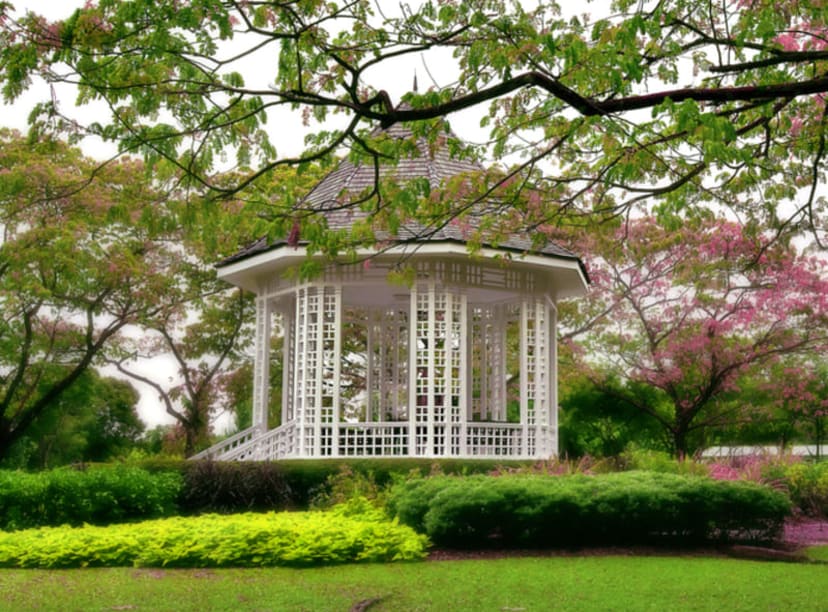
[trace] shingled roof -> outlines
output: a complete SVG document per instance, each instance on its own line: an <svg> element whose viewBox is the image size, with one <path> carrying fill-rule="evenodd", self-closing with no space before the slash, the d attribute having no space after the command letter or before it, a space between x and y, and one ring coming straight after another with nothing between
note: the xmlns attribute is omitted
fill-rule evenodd
<svg viewBox="0 0 828 612"><path fill-rule="evenodd" d="M375 168L369 164L356 164L346 158L332 171L316 184L299 204L298 209L323 214L330 229L339 230L350 228L355 221L364 219L370 214L356 206L342 206L350 199L356 199L372 187L375 181ZM423 138L417 141L419 155L406 156L401 158L396 165L380 166L380 178L392 176L399 182L427 176L432 189L438 189L446 180L465 173L482 171L483 167L474 161L452 157L444 139L437 142L437 146ZM467 243L467 238L459 226L449 223L437 228L429 228L414 221L402 225L396 236L383 236L383 239L408 243L446 242ZM497 243L496 248L510 251L579 260L575 254L550 241L538 248L529 237L516 234L500 238ZM261 238L234 255L220 262L219 267L268 251L289 245L287 239L272 241ZM392 138L407 139L412 138L412 131L398 123L388 128L375 130L374 137L383 132Z"/></svg>

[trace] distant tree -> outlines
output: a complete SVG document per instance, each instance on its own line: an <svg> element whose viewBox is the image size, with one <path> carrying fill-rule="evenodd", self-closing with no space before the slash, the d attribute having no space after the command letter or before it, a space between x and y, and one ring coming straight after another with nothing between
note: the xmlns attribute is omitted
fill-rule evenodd
<svg viewBox="0 0 828 612"><path fill-rule="evenodd" d="M627 388L617 389L622 383L602 380L600 385L583 376L575 385L571 385L561 397L559 420L559 452L570 457L589 455L595 457L619 456L631 443L643 448L662 450L669 448L669 441L664 439L664 431L656 421L633 405L625 401L625 396L645 397L648 405L659 408L658 390L645 385L628 382ZM669 409L669 402L661 402L661 407ZM606 388L612 388L614 392L609 392Z"/></svg>
<svg viewBox="0 0 828 612"><path fill-rule="evenodd" d="M771 405L779 415L779 419L789 423L795 428L797 436L801 442L816 445L817 457L821 457L821 448L828 440L828 366L820 354L800 359L790 359L777 364L770 372L762 387L769 397Z"/></svg>
<svg viewBox="0 0 828 612"><path fill-rule="evenodd" d="M144 425L136 411L139 395L135 388L124 380L101 376L95 369L89 368L63 393L39 415L25 433L13 446L9 453L10 459L5 465L38 469L79 462L105 462L124 455L137 446L144 431Z"/></svg>
<svg viewBox="0 0 828 612"><path fill-rule="evenodd" d="M603 390L654 418L669 436L672 449L680 458L690 452L690 435L706 428L730 423L737 418L735 404L714 401L739 388L741 377L771 365L784 356L817 354L825 349L828 338L828 277L823 259L802 255L792 246L762 235L752 236L739 224L718 220L688 220L681 226L666 228L649 218L628 222L613 238L593 247L603 255L592 262L593 300L599 303L597 309L610 311L601 325L592 327L585 335L588 351L599 363L599 368L625 384L605 386ZM650 402L647 395L629 392L641 384L657 389L670 408L667 412Z"/></svg>
<svg viewBox="0 0 828 612"><path fill-rule="evenodd" d="M307 191L322 172L318 165L310 164L301 175L291 168L282 168L251 183L233 198L217 203L208 202L202 190L193 190L163 204L167 222L165 233L169 242L168 248L173 254L158 271L172 280L167 308L159 309L142 318L139 324L144 333L139 337L122 343L120 352L108 358L122 373L153 388L164 405L167 413L175 419L184 440L184 455L189 456L208 443L211 433L211 422L218 414L246 406L253 398L241 398L244 373L252 358L252 328L255 318L253 296L217 279L214 265L254 240L273 231L275 212L284 200L295 200ZM174 371L157 370L148 373L139 364L156 357L165 357L174 364ZM217 184L233 183L237 172L227 172L215 178ZM281 393L271 395L272 402L281 402ZM271 371L272 377L281 369L275 366Z"/></svg>
<svg viewBox="0 0 828 612"><path fill-rule="evenodd" d="M242 361L245 348L250 339L250 326L253 316L251 296L240 291L216 286L215 274L209 271L202 270L194 276L176 276L181 283L177 289L183 293L177 298L178 306L142 322L147 335L135 342L141 352L131 352L121 359L109 358L121 373L154 388L164 405L167 413L175 418L184 435L184 455L189 456L209 442L211 418L229 407L230 402L225 385L227 372ZM153 357L163 355L173 360L175 371L150 375L137 372L133 365L137 357Z"/></svg>

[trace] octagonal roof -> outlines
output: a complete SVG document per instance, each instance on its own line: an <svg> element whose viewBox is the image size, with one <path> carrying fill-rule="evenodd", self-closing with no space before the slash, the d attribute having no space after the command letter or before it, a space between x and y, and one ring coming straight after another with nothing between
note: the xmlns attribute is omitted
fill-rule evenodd
<svg viewBox="0 0 828 612"><path fill-rule="evenodd" d="M375 184L375 168L368 164L355 164L346 158L310 190L298 205L297 210L318 213L324 216L328 227L333 230L347 230L358 220L363 220L371 214L358 206L348 205L349 200L357 199ZM379 178L392 176L400 182L426 177L432 189L439 189L447 180L466 173L484 171L483 166L472 160L453 157L444 137L440 137L434 144L421 137L415 142L420 154L401 157L395 165L379 165ZM247 267L243 262L252 258L258 261L295 260L298 255L304 256L306 241L283 238L273 241L262 237L216 265L221 277L238 284L239 277L236 271ZM430 254L446 245L446 252L456 253L456 245L467 245L468 239L459 225L448 223L433 229L413 220L402 223L396 235L379 236L384 242L399 246L428 245ZM482 244L486 251L504 251L525 256L529 255L576 264L584 282L588 282L588 275L579 257L570 251L550 241L540 246L534 244L528 235L513 234L499 237L496 244L484 240ZM413 138L413 130L400 124L395 124L387 128L379 128L373 132L373 137L382 134L401 140ZM294 253L273 253L284 249L290 249ZM268 252L271 256L262 258Z"/></svg>

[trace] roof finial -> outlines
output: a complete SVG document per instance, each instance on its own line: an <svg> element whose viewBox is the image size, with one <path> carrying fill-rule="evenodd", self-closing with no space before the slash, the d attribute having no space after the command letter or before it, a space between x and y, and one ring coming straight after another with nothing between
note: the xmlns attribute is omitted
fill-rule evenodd
<svg viewBox="0 0 828 612"><path fill-rule="evenodd" d="M418 93L418 85L417 78L416 69L414 69L413 92L414 93Z"/></svg>

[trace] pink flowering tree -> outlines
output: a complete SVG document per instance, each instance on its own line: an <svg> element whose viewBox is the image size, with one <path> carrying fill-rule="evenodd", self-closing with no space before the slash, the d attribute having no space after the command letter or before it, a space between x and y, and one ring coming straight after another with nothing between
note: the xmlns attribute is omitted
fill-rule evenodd
<svg viewBox="0 0 828 612"><path fill-rule="evenodd" d="M782 418L792 425L801 441L816 445L816 457L822 457L822 446L828 436L828 365L817 355L801 357L794 356L777 364L760 383L761 390L767 395L770 406L775 409L778 418Z"/></svg>
<svg viewBox="0 0 828 612"><path fill-rule="evenodd" d="M30 142L10 130L0 130L0 223L3 231L0 246L0 460L57 403L94 365L99 364L105 351L116 342L125 328L164 308L175 281L156 273L167 254L162 243L156 241L141 219L150 220L159 195L147 186L141 164L125 159L102 168L65 143L50 140Z"/></svg>
<svg viewBox="0 0 828 612"><path fill-rule="evenodd" d="M677 456L684 457L691 449L691 435L711 426L727 424L737 418L733 402L716 402L726 394L738 391L742 378L776 362L782 356L810 354L825 348L828 337L828 284L822 259L799 253L793 246L748 233L738 224L726 221L689 221L668 231L651 218L632 221L595 248L602 253L590 266L595 286L589 308L609 313L600 324L584 333L594 367L621 379L660 390L657 401L648 395L625 394L624 400L659 421ZM784 398L784 381L779 381L779 399ZM617 385L610 390L619 393Z"/></svg>

